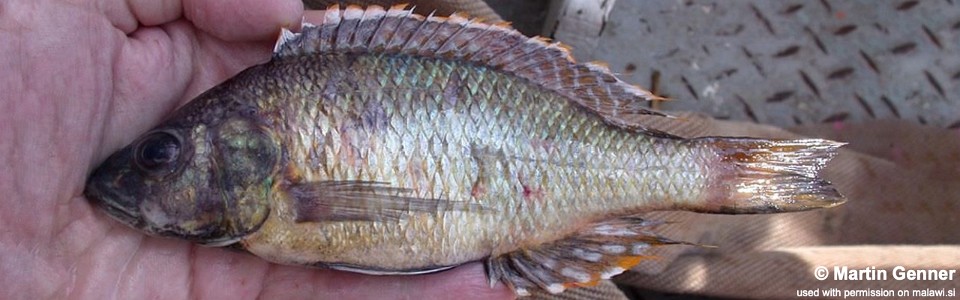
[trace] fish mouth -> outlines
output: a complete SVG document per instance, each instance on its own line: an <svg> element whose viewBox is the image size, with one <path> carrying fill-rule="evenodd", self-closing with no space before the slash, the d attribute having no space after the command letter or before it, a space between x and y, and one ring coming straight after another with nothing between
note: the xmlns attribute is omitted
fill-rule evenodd
<svg viewBox="0 0 960 300"><path fill-rule="evenodd" d="M102 183L91 180L86 187L84 194L86 198L108 214L108 215L116 220L132 227L139 228L141 221L139 212L133 207L129 207L120 203L135 203L135 199L131 199L132 197L118 193L116 187L102 187Z"/></svg>
<svg viewBox="0 0 960 300"><path fill-rule="evenodd" d="M129 162L130 151L124 149L110 157L91 174L85 186L84 195L88 200L97 206L111 217L131 227L140 228L143 222L139 207L138 194L141 194L134 183L139 180L137 174L126 167L126 162Z"/></svg>

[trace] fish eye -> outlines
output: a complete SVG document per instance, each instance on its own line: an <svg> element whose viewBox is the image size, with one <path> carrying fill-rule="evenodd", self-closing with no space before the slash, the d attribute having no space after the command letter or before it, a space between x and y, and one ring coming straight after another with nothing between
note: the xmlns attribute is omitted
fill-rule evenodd
<svg viewBox="0 0 960 300"><path fill-rule="evenodd" d="M166 170L177 162L180 156L181 142L179 137L168 132L159 131L150 134L143 138L136 148L135 163L142 169L148 171L159 171Z"/></svg>

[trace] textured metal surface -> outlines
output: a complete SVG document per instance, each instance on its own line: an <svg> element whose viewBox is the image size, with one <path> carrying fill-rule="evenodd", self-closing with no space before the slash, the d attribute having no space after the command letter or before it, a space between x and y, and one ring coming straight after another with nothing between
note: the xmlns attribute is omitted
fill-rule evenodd
<svg viewBox="0 0 960 300"><path fill-rule="evenodd" d="M784 126L833 121L853 121L880 118L898 118L944 127L960 128L960 1L722 1L618 0L596 45L571 45L577 47L594 48L590 56L577 59L606 61L626 81L639 84L676 100L664 103L661 109L705 112L717 118L743 120Z"/></svg>
<svg viewBox="0 0 960 300"><path fill-rule="evenodd" d="M528 36L533 36L540 35L544 22L547 17L548 13L549 0L525 0L521 1L511 0L484 0L493 10L505 20L509 21L512 27Z"/></svg>

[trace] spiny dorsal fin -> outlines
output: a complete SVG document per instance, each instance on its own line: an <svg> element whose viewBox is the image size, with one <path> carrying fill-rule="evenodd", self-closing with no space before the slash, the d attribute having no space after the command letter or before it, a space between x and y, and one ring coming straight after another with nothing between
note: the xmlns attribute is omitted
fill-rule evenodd
<svg viewBox="0 0 960 300"><path fill-rule="evenodd" d="M457 14L448 17L422 16L414 14L403 6L394 6L388 9L373 5L365 9L351 5L344 9L334 6L327 8L320 24L303 24L301 33L283 32L275 50L274 58L312 54L337 53L380 53L465 61L519 77L552 91L600 115L612 125L659 136L666 135L627 120L636 115L666 115L644 108L645 101L664 99L645 90L620 80L605 66L594 63L578 64L564 45L542 37L529 38L503 24L489 24Z"/></svg>

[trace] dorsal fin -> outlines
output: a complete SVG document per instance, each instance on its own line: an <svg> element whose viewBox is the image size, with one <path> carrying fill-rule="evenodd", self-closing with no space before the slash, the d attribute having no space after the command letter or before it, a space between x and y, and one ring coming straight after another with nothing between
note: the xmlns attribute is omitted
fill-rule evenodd
<svg viewBox="0 0 960 300"><path fill-rule="evenodd" d="M430 58L466 61L519 77L556 93L600 115L611 125L658 136L670 136L661 132L647 128L629 120L631 115L667 115L644 108L646 101L663 99L641 88L621 81L604 66L596 63L577 63L565 46L541 37L530 38L502 24L488 24L456 14L449 17L423 16L414 14L403 6L394 6L388 9L378 6L363 8L351 5L343 9L333 5L326 10L320 24L303 24L301 33L284 32L275 48L274 58L311 54L334 53L377 53L406 55Z"/></svg>

